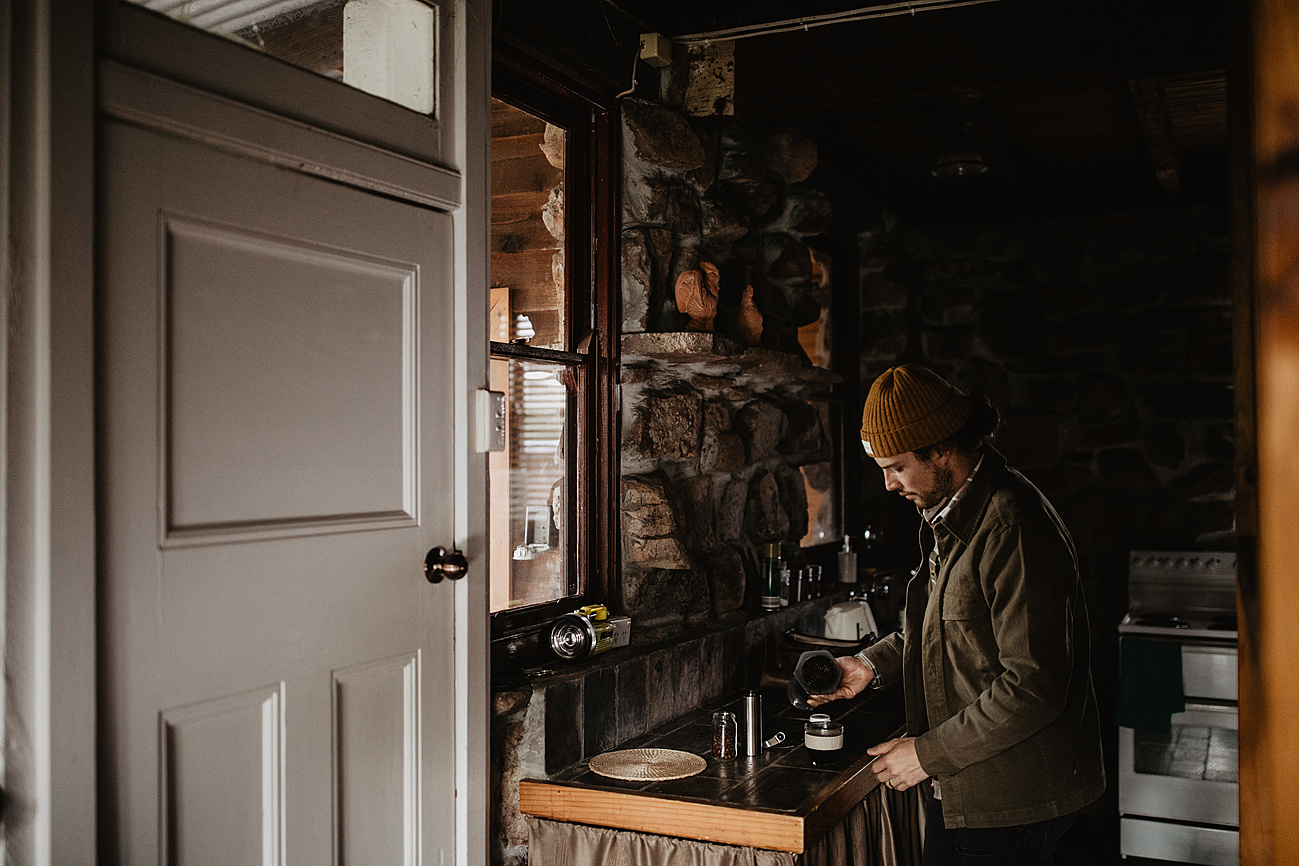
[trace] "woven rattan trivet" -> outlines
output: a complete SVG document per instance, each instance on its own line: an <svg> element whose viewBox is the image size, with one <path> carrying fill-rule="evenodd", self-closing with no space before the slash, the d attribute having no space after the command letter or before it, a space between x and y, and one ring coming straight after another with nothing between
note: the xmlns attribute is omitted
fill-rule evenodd
<svg viewBox="0 0 1299 866"><path fill-rule="evenodd" d="M642 748L608 752L595 756L589 762L590 769L597 774L611 778L630 781L659 781L683 778L695 775L706 767L706 761L698 755L676 750L653 748Z"/></svg>

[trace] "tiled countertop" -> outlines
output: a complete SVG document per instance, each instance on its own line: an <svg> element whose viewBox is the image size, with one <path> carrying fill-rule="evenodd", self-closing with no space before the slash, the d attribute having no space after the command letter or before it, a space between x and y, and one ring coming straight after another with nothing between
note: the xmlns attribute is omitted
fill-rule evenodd
<svg viewBox="0 0 1299 866"><path fill-rule="evenodd" d="M620 781L595 774L583 761L544 778L520 782L520 808L523 813L543 818L801 853L875 786L866 748L902 733L902 689L895 687L878 692L868 691L854 700L833 702L820 709L845 725L845 748L834 754L810 752L803 744L803 727L809 713L791 707L783 690L763 690L764 737L783 730L785 742L751 759L741 754L733 760L713 759L711 714L720 708L733 711L744 727L739 693L667 723L619 748L670 748L701 755L709 762L702 772L689 778L657 782Z"/></svg>

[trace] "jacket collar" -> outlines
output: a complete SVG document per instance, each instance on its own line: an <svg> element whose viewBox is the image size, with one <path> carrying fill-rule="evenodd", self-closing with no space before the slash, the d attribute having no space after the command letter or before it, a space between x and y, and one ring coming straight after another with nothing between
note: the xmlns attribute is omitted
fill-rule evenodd
<svg viewBox="0 0 1299 866"><path fill-rule="evenodd" d="M962 542L968 544L982 520L983 515L994 492L1000 485L1006 469L1006 461L1003 455L990 445L985 445L982 450L983 462L968 488L943 519L941 525Z"/></svg>

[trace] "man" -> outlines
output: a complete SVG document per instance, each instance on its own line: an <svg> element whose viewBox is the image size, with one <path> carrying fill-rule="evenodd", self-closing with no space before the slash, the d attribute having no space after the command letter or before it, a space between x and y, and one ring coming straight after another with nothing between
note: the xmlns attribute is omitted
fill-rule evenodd
<svg viewBox="0 0 1299 866"><path fill-rule="evenodd" d="M904 365L887 370L872 385L863 410L862 445L883 471L885 487L914 503L922 516L920 539L923 562L907 587L903 628L853 657L840 658L844 683L833 695L813 697L814 706L902 680L908 735L872 747L874 774L886 786L902 791L924 782L926 816L924 866L982 863L1050 864L1054 845L1082 807L1098 798L1105 788L1096 702L1090 677L1088 621L1072 538L1051 504L988 443L1001 419L987 399L974 400L922 366Z"/></svg>

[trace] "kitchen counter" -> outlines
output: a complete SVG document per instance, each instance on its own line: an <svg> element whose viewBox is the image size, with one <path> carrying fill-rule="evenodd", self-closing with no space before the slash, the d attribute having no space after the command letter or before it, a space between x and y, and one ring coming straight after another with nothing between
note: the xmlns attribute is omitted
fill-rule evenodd
<svg viewBox="0 0 1299 866"><path fill-rule="evenodd" d="M878 692L869 690L854 700L833 702L820 709L845 726L845 746L836 753L811 753L803 744L803 727L809 714L790 705L784 690L763 690L764 738L783 730L785 742L752 758L742 755L726 761L712 757L712 713L720 708L734 711L743 729L742 696L737 694L700 708L620 747L676 749L704 756L708 763L703 771L689 778L655 782L620 781L595 774L583 761L544 778L520 781L520 809L524 814L552 820L797 853L801 853L878 785L868 766L873 760L866 748L901 734L903 714L901 688L896 686Z"/></svg>

